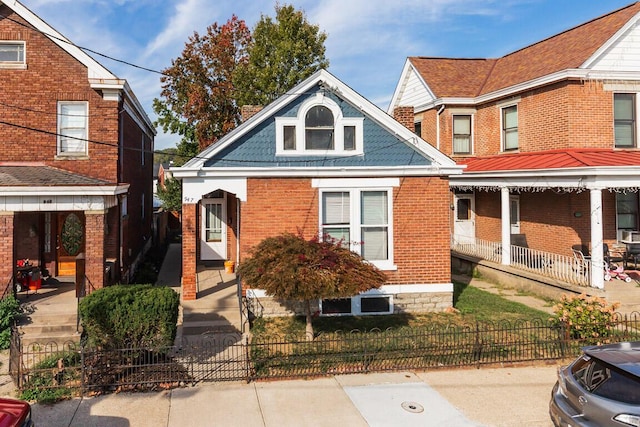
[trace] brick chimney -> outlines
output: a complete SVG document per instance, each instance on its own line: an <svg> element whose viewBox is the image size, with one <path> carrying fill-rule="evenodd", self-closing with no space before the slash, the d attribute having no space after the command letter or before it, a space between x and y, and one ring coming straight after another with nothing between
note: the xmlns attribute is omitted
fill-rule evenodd
<svg viewBox="0 0 640 427"><path fill-rule="evenodd" d="M393 115L394 119L407 128L413 132L414 132L415 128L414 121L414 108L411 106L402 106L396 107L393 111Z"/></svg>
<svg viewBox="0 0 640 427"><path fill-rule="evenodd" d="M242 122L246 122L248 120L263 109L263 106L257 105L243 105L241 108L241 118Z"/></svg>

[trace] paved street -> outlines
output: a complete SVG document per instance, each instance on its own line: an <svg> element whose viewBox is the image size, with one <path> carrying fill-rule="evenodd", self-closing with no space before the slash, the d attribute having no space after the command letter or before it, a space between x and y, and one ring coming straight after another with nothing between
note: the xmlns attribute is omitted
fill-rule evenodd
<svg viewBox="0 0 640 427"><path fill-rule="evenodd" d="M250 383L209 383L187 388L155 393L124 393L67 401L52 405L34 405L33 412L36 426L170 427L195 426L265 426L269 427L304 426L453 426L502 426L525 425L533 427L552 427L547 407L556 372L556 365L535 366L449 370L437 370L419 373L403 372L335 376L316 379Z"/></svg>

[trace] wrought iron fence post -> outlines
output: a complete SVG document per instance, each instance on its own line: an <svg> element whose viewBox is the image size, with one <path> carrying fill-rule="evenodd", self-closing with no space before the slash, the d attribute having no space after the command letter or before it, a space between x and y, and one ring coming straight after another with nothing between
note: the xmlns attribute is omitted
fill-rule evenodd
<svg viewBox="0 0 640 427"><path fill-rule="evenodd" d="M80 344L80 357L81 355L80 364L81 375L80 386L80 390L81 396L84 396L85 392L85 380L86 382L85 373L85 350L84 345Z"/></svg>
<svg viewBox="0 0 640 427"><path fill-rule="evenodd" d="M364 342L363 361L364 372L367 373L369 372L369 365L367 360L368 354L367 350L368 350L367 346L368 340L365 334L358 334L363 337Z"/></svg>
<svg viewBox="0 0 640 427"><path fill-rule="evenodd" d="M250 383L251 379L250 364L249 354L250 356L249 345L249 340L247 335L245 334L243 337L242 341L241 341L244 347L245 353L245 358L244 365L245 363L246 381L248 383Z"/></svg>

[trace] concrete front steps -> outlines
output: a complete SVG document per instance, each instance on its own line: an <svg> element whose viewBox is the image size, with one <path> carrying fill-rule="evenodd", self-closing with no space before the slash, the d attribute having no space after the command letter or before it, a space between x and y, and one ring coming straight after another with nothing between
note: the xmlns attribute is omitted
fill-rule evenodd
<svg viewBox="0 0 640 427"><path fill-rule="evenodd" d="M240 333L240 314L238 308L209 309L201 308L191 308L182 306L181 320L178 324L181 335L191 337L219 334L225 334Z"/></svg>
<svg viewBox="0 0 640 427"><path fill-rule="evenodd" d="M57 349L61 350L65 347L68 347L70 343L75 344L79 344L81 335L77 327L77 319L75 313L62 312L56 313L38 313L37 310L31 313L26 313L22 315L18 321L18 331L21 336L21 341L24 348L36 345L41 348L49 348L53 350Z"/></svg>

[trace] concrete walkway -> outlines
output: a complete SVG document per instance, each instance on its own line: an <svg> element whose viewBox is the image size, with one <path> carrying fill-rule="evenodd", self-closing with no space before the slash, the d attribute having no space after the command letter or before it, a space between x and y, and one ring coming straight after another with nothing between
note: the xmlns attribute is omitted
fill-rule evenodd
<svg viewBox="0 0 640 427"><path fill-rule="evenodd" d="M379 426L418 427L509 426L552 427L547 411L550 393L556 378L556 365L532 366L490 369L440 370L418 373L406 372L336 376L317 379L252 383L215 383L157 393L115 394L67 401L52 405L33 405L34 422L39 426L149 427L208 426L256 426L277 427L300 426Z"/></svg>
<svg viewBox="0 0 640 427"><path fill-rule="evenodd" d="M481 289L485 291L502 297L509 300L520 303L531 308L539 310L548 314L553 314L553 308L552 303L542 298L532 294L526 294L516 289L498 285L481 279L467 276L453 274L451 280L462 283L467 283L471 286Z"/></svg>

